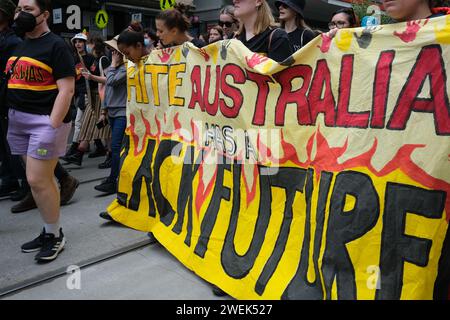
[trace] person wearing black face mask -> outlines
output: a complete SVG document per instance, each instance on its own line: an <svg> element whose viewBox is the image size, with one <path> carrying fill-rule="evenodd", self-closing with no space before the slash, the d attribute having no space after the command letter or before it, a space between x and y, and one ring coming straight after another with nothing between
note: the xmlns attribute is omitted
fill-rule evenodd
<svg viewBox="0 0 450 320"><path fill-rule="evenodd" d="M32 191L31 199L38 207L45 225L39 237L21 246L23 252L39 252L34 258L38 261L53 261L63 249L65 244L65 238L59 223L63 184L70 184L70 198L78 185L78 181L67 174L62 181L58 176L61 187L61 198L54 176L59 157L64 155L69 133L71 129L69 109L75 86L75 63L69 47L61 38L51 32L47 23L51 9L49 0L19 0L13 27L16 32L24 35L24 42L16 48L12 57L8 60L6 70L12 72L8 85L7 103L9 108L8 115L9 122L8 139L12 154L22 156L26 165L27 179Z"/></svg>
<svg viewBox="0 0 450 320"><path fill-rule="evenodd" d="M43 12L36 16L28 12L24 11L20 11L16 17L12 26L13 30L17 33L16 34L22 37L27 33L32 32L36 27L38 25L36 21L38 17L42 16ZM44 21L43 19L39 24L39 25L43 23Z"/></svg>

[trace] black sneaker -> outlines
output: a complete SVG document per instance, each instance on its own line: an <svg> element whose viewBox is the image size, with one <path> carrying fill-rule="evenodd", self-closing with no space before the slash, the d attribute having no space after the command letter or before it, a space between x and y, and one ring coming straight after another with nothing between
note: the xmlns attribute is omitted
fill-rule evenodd
<svg viewBox="0 0 450 320"><path fill-rule="evenodd" d="M59 237L57 237L53 234L45 234L43 240L43 244L40 252L36 255L35 260L42 262L47 262L55 260L60 252L64 249L64 246L66 241L63 233L60 227L59 233Z"/></svg>
<svg viewBox="0 0 450 320"><path fill-rule="evenodd" d="M20 189L20 186L18 182L16 181L11 181L13 182L3 183L0 186L0 197L5 197L9 196Z"/></svg>
<svg viewBox="0 0 450 320"><path fill-rule="evenodd" d="M74 164L78 166L81 166L82 164L84 153L80 151L77 151L76 153L68 157L66 157L60 158L63 160L67 162L67 163Z"/></svg>
<svg viewBox="0 0 450 320"><path fill-rule="evenodd" d="M214 295L219 297L223 297L228 296L228 294L218 287L214 285L213 284L213 288L212 290Z"/></svg>
<svg viewBox="0 0 450 320"><path fill-rule="evenodd" d="M21 188L12 194L11 193L10 199L15 202L23 200L28 194L30 192L30 188L31 187L22 185Z"/></svg>
<svg viewBox="0 0 450 320"><path fill-rule="evenodd" d="M103 192L107 194L113 194L117 192L117 182L109 179L103 180L101 184L94 187L95 189L95 190Z"/></svg>
<svg viewBox="0 0 450 320"><path fill-rule="evenodd" d="M45 234L45 228L43 228L42 233L35 239L30 242L24 244L21 248L23 253L29 253L39 251L42 247L44 242Z"/></svg>
<svg viewBox="0 0 450 320"><path fill-rule="evenodd" d="M88 155L88 158L93 158L102 157L106 155L107 154L107 150L104 148L100 148L102 149L97 148L97 149Z"/></svg>
<svg viewBox="0 0 450 320"><path fill-rule="evenodd" d="M98 215L102 218L109 221L114 221L114 220L110 215L108 212L102 212Z"/></svg>
<svg viewBox="0 0 450 320"><path fill-rule="evenodd" d="M104 162L98 165L98 168L101 169L106 169L111 168L112 164L112 158L110 153L109 152Z"/></svg>
<svg viewBox="0 0 450 320"><path fill-rule="evenodd" d="M60 158L63 159L69 157L73 155L77 152L79 144L80 143L72 143L69 149L63 157Z"/></svg>

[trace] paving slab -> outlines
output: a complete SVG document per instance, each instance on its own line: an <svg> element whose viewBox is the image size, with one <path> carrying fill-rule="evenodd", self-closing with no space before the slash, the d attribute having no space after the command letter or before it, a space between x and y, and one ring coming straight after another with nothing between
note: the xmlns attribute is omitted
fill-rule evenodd
<svg viewBox="0 0 450 320"><path fill-rule="evenodd" d="M98 216L113 200L116 195L103 196L93 188L103 176L107 176L109 170L100 170L96 166L104 160L99 158L86 160L81 170L72 165L66 166L71 169L71 173L82 182L70 203L61 209L61 224L67 239L66 248L55 261L45 264L37 264L34 259L35 253L25 254L19 250L22 244L35 238L42 231L43 224L37 209L18 214L10 214L10 207L16 203L9 200L0 200L0 295L18 286L33 282L43 277L62 272L70 265L81 265L116 252L148 243L148 237L146 233L137 231L102 219Z"/></svg>
<svg viewBox="0 0 450 320"><path fill-rule="evenodd" d="M35 300L39 299L50 300L60 299L67 300L183 300L198 300L231 299L227 297L217 297L213 295L210 285L182 265L161 246L157 244L134 251L86 268L82 268L79 274L79 278L74 278L74 274L69 274L10 296L5 297L5 300Z"/></svg>

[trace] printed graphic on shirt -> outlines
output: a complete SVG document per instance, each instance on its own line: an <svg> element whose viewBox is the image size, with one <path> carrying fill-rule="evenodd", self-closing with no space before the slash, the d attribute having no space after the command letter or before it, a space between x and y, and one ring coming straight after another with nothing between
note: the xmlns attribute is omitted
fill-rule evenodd
<svg viewBox="0 0 450 320"><path fill-rule="evenodd" d="M36 91L45 91L57 89L56 81L53 77L53 69L46 64L34 59L26 57L21 57L18 61L14 68L13 74L12 74L8 84L8 89L20 89ZM10 70L12 65L17 58L18 57L11 57L8 61L7 68L8 72Z"/></svg>

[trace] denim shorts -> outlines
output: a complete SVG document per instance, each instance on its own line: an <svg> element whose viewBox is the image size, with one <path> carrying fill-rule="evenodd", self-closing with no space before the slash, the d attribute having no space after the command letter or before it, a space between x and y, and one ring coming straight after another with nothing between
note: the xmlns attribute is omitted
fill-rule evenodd
<svg viewBox="0 0 450 320"><path fill-rule="evenodd" d="M12 109L10 109L8 114L9 120L7 137L10 147L12 155L27 155L35 159L46 160L56 159L64 155L66 151L68 138L71 130L71 123L63 123L59 128L54 128L51 123L49 115L41 115L26 113Z"/></svg>

